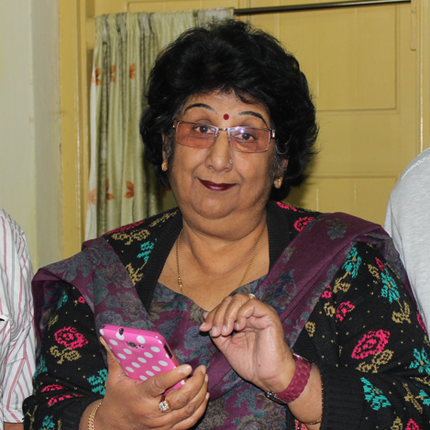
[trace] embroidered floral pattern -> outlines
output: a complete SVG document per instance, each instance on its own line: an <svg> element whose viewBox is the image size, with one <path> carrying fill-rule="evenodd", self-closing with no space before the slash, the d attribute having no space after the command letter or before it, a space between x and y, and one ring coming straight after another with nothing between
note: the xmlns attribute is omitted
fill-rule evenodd
<svg viewBox="0 0 430 430"><path fill-rule="evenodd" d="M388 341L390 335L388 331L379 330L377 331L370 331L363 336L354 349L352 355L353 359L362 359L370 355L374 355L383 351Z"/></svg>
<svg viewBox="0 0 430 430"><path fill-rule="evenodd" d="M400 310L399 312L393 310L393 314L392 318L394 322L398 323L407 322L411 323L410 314L410 309L409 305L405 302L399 302L401 301L398 302Z"/></svg>
<svg viewBox="0 0 430 430"><path fill-rule="evenodd" d="M347 292L352 284L343 280L347 277L345 276L341 277L336 279L334 284L333 291L335 293L343 292Z"/></svg>
<svg viewBox="0 0 430 430"><path fill-rule="evenodd" d="M74 394L75 395L66 394L65 395L52 397L48 402L49 407L50 406L58 402L73 398L79 397L83 397L82 395Z"/></svg>
<svg viewBox="0 0 430 430"><path fill-rule="evenodd" d="M405 430L421 430L419 426L417 425L413 419L410 419L407 424L407 426Z"/></svg>
<svg viewBox="0 0 430 430"><path fill-rule="evenodd" d="M82 347L88 343L88 340L73 327L65 327L55 333L55 338L58 343L66 347L71 350Z"/></svg>
<svg viewBox="0 0 430 430"><path fill-rule="evenodd" d="M68 296L67 294L63 294L61 298L60 298L58 302L57 309L60 309L66 302L67 304Z"/></svg>
<svg viewBox="0 0 430 430"><path fill-rule="evenodd" d="M381 296L388 298L389 302L391 303L398 300L400 296L399 295L398 287L397 287L396 283L392 277L390 275L386 269L385 271L381 273L381 277L383 285L381 292Z"/></svg>
<svg viewBox="0 0 430 430"><path fill-rule="evenodd" d="M391 425L390 430L403 430L403 426L402 421L398 416L394 421L392 427Z"/></svg>
<svg viewBox="0 0 430 430"><path fill-rule="evenodd" d="M336 309L329 303L325 303L324 306L324 310L326 315L330 317L334 316L336 313Z"/></svg>
<svg viewBox="0 0 430 430"><path fill-rule="evenodd" d="M60 385L56 384L46 385L41 391L43 392L50 391L55 391L64 389L64 387Z"/></svg>
<svg viewBox="0 0 430 430"><path fill-rule="evenodd" d="M45 364L45 359L42 355L39 360L39 363L34 374L33 379L35 379L42 373L46 373L48 370Z"/></svg>
<svg viewBox="0 0 430 430"><path fill-rule="evenodd" d="M110 232L106 233L109 235L112 235L116 233L127 232L125 231L131 230L135 228L140 226L141 224L145 223L145 220L143 220L130 224L126 225L110 231Z"/></svg>
<svg viewBox="0 0 430 430"><path fill-rule="evenodd" d="M365 396L365 400L370 403L371 408L376 411L380 410L382 408L387 407L391 405L387 398L383 394L380 390L373 386L366 378L362 377L361 379L363 386Z"/></svg>
<svg viewBox="0 0 430 430"><path fill-rule="evenodd" d="M346 270L353 278L356 278L361 264L362 259L358 256L358 252L356 248L352 248L348 255L342 268Z"/></svg>
<svg viewBox="0 0 430 430"><path fill-rule="evenodd" d="M419 312L416 313L418 322L423 330L427 333L427 331L422 319L422 318Z"/></svg>
<svg viewBox="0 0 430 430"><path fill-rule="evenodd" d="M52 346L49 350L49 351L55 358L59 358L60 359L56 363L61 364L65 361L63 360L71 361L75 361L82 357L81 356L81 355L78 351L74 350L71 351L67 348L61 350L56 346Z"/></svg>
<svg viewBox="0 0 430 430"><path fill-rule="evenodd" d="M379 266L380 271L384 272L385 270L385 266L380 259L376 257L375 260L377 264L378 268Z"/></svg>
<svg viewBox="0 0 430 430"><path fill-rule="evenodd" d="M310 337L312 338L315 332L316 326L315 328L315 323L308 321L305 326L306 329Z"/></svg>
<svg viewBox="0 0 430 430"><path fill-rule="evenodd" d="M423 403L426 406L430 406L430 398L429 394L428 394L423 390L421 390L420 393L419 393Z"/></svg>
<svg viewBox="0 0 430 430"><path fill-rule="evenodd" d="M323 293L321 297L325 299L328 299L332 297L332 293L333 293L331 288L329 285Z"/></svg>
<svg viewBox="0 0 430 430"><path fill-rule="evenodd" d="M156 240L153 242L149 241L145 242L141 245L141 250L142 252L137 255L137 258L143 258L146 264L152 251L156 242Z"/></svg>
<svg viewBox="0 0 430 430"><path fill-rule="evenodd" d="M417 369L421 373L425 373L430 376L430 361L428 356L424 348L421 351L421 352L416 349L413 350L413 354L416 360L411 363L409 367L411 369Z"/></svg>
<svg viewBox="0 0 430 430"><path fill-rule="evenodd" d="M295 206L281 202L277 202L277 205L283 209L291 210L296 212L299 210Z"/></svg>
<svg viewBox="0 0 430 430"><path fill-rule="evenodd" d="M374 284L378 284L378 283L380 280L380 271L374 266L370 264L368 264L369 273L376 279L373 280Z"/></svg>
<svg viewBox="0 0 430 430"><path fill-rule="evenodd" d="M303 218L299 218L294 224L294 228L298 231L302 231L305 227L307 225L311 223L314 219L314 217L301 217Z"/></svg>
<svg viewBox="0 0 430 430"><path fill-rule="evenodd" d="M343 223L337 218L333 220L328 220L326 224L328 228L329 229L328 234L331 240L344 237L346 230L347 225Z"/></svg>
<svg viewBox="0 0 430 430"><path fill-rule="evenodd" d="M53 416L46 416L44 420L43 421L42 426L43 426L42 430L51 430L55 428L55 424L52 422L53 418Z"/></svg>
<svg viewBox="0 0 430 430"><path fill-rule="evenodd" d="M371 363L367 363L365 362L361 363L357 366L357 370L358 370L364 373L377 373L380 367L385 365L389 363L393 356L394 352L390 350L386 350L381 353L376 353L372 359Z"/></svg>
<svg viewBox="0 0 430 430"><path fill-rule="evenodd" d="M103 369L98 372L98 375L88 377L88 382L93 386L92 391L101 395L105 395L105 384L107 379L108 373L107 369Z"/></svg>
<svg viewBox="0 0 430 430"><path fill-rule="evenodd" d="M404 399L408 402L412 403L413 405L420 414L422 414L423 410L422 406L418 400L420 400L420 397L415 396L408 385L404 383L402 383L402 385L406 393L404 397Z"/></svg>
<svg viewBox="0 0 430 430"><path fill-rule="evenodd" d="M336 317L339 321L343 321L347 313L348 313L356 307L349 301L348 302L344 302L340 304L336 311Z"/></svg>

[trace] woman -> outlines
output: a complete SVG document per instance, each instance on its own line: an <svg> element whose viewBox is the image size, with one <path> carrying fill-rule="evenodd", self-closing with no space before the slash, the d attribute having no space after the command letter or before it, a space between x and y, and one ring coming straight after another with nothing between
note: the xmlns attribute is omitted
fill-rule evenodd
<svg viewBox="0 0 430 430"><path fill-rule="evenodd" d="M306 81L294 56L288 55L274 38L241 22L229 21L204 29L194 29L184 34L159 57L151 74L147 110L140 125L146 152L163 184L172 188L179 208L119 229L86 244L79 255L39 271L34 284L37 311L42 315L43 338L34 395L25 401L26 428L99 429L293 429L300 422L309 429L424 429L430 419L430 346L415 306L399 276L407 280L389 239L379 226L342 214L317 214L274 201L287 197L291 186L301 184L317 133L314 110ZM126 376L110 352L106 354L98 341L98 328L107 323L153 330L164 335L181 364L177 369L140 383ZM189 377L182 388L163 393L185 377Z"/></svg>

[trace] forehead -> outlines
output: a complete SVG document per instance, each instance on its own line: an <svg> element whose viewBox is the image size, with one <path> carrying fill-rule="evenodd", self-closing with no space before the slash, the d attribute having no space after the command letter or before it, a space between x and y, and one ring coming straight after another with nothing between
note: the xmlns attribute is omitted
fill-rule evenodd
<svg viewBox="0 0 430 430"><path fill-rule="evenodd" d="M237 114L241 114L249 112L256 112L263 116L266 120L269 119L269 114L265 106L248 95L243 96L243 99L239 98L235 93L212 92L210 93L193 95L188 98L181 109L181 113L184 114L196 110L201 110L206 111L223 116L223 115L227 114L231 116Z"/></svg>

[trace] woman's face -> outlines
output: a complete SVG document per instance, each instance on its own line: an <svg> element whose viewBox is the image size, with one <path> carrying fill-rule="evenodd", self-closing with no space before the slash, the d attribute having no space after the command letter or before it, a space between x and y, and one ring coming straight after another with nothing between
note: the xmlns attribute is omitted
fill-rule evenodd
<svg viewBox="0 0 430 430"><path fill-rule="evenodd" d="M255 216L264 211L273 183L274 139L271 140L267 151L258 153L244 153L233 150L229 144L227 131L220 131L214 143L208 148L197 148L185 146L175 142L174 154L171 160L166 159L171 187L177 202L186 220L193 221L225 219L231 215ZM213 125L221 128L239 126L248 126L264 128L271 128L270 118L264 106L258 103L245 103L233 94L215 92L210 94L196 95L189 98L178 115L177 120Z"/></svg>

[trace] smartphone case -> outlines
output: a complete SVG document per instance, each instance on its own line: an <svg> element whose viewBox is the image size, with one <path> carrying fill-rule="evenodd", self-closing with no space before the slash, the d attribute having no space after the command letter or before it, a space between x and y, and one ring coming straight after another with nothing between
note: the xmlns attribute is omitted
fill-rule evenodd
<svg viewBox="0 0 430 430"><path fill-rule="evenodd" d="M173 369L179 365L171 350L163 336L156 332L113 325L106 324L100 329L100 333L119 362L122 368L127 375L135 380L144 381L153 376ZM168 390L181 387L185 383L184 379Z"/></svg>

